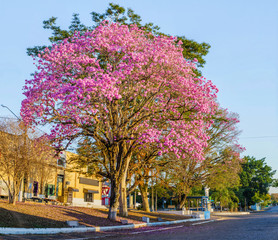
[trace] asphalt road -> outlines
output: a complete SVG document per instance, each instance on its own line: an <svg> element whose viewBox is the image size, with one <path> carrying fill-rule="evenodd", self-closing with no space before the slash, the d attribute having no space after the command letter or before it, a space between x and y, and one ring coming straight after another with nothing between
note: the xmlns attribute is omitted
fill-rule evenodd
<svg viewBox="0 0 278 240"><path fill-rule="evenodd" d="M253 213L249 215L241 216L225 217L202 222L195 222L184 224L172 225L150 228L146 228L112 232L96 233L69 234L63 235L41 236L0 236L0 239L7 239L11 240L18 239L57 239L78 240L101 239L117 239L140 240L156 239L161 240L177 240L181 239L208 240L253 240L278 240L278 205L265 212Z"/></svg>

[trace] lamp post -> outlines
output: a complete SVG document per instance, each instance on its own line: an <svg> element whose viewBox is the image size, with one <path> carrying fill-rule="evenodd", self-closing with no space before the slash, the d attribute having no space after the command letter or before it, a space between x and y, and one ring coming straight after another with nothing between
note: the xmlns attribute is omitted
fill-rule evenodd
<svg viewBox="0 0 278 240"><path fill-rule="evenodd" d="M1 105L3 108L7 108L19 121L23 120L17 116L10 108L2 104Z"/></svg>

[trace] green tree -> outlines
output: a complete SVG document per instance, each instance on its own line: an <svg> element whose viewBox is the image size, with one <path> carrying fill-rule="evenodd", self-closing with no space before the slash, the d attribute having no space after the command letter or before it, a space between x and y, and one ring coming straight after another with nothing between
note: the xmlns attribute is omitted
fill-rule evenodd
<svg viewBox="0 0 278 240"><path fill-rule="evenodd" d="M231 211L236 210L237 210L239 200L234 191L232 188L223 188L213 192L212 193L211 195L215 202L220 202L220 209L222 212L223 207L228 207Z"/></svg>
<svg viewBox="0 0 278 240"><path fill-rule="evenodd" d="M271 169L271 167L267 165L264 158L257 160L255 157L245 156L244 161L242 165L242 171L240 174L241 186L237 194L243 207L245 204L245 199L248 206L258 203L263 200L268 193L269 188L273 181L274 181L273 177L276 171Z"/></svg>
<svg viewBox="0 0 278 240"><path fill-rule="evenodd" d="M48 38L51 43L56 43L66 38L71 37L74 33L76 31L80 32L81 34L86 32L87 30L91 30L98 26L102 21L107 20L115 22L119 22L126 25L135 24L139 27L145 29L145 31L150 32L156 35L169 35L158 31L161 29L152 23L143 23L141 17L137 14L130 8L126 9L116 4L110 3L109 6L105 12L101 14L101 13L92 12L91 14L94 25L90 26L86 26L80 22L79 14L74 13L72 19L71 23L67 30L63 29L56 24L57 17L52 17L47 20L43 21L43 29L49 29L52 31L52 35ZM197 67L203 67L206 62L204 58L209 52L210 45L204 42L200 43L189 39L184 36L177 36L177 41L182 41L183 52L183 56L187 59L193 61L196 59L198 60ZM27 54L31 56L36 56L43 50L47 47L50 48L50 46L34 46L36 47L27 48ZM195 72L199 77L201 74L200 70L195 70Z"/></svg>
<svg viewBox="0 0 278 240"><path fill-rule="evenodd" d="M170 180L169 186L173 189L174 193L178 200L178 208L182 208L186 203L186 197L190 194L193 187L198 187L207 186L216 191L227 191L227 188L232 188L239 185L239 173L241 169L241 162L240 153L243 149L235 143L240 132L237 128L238 119L238 115L234 113L230 113L220 107L214 117L214 122L208 131L208 135L210 136L207 147L205 149L205 159L200 162L188 155L188 158L180 158L178 159L174 156L168 156L168 163L165 167L165 172L167 172Z"/></svg>

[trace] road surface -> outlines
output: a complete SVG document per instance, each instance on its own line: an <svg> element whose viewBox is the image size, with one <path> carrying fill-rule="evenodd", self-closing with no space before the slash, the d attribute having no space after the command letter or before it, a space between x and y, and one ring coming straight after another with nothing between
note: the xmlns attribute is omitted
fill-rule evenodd
<svg viewBox="0 0 278 240"><path fill-rule="evenodd" d="M191 223L148 228L109 232L99 233L87 233L59 235L43 236L0 236L3 239L48 239L48 240L55 239L80 240L99 239L112 239L145 240L151 239L166 240L192 240L190 239L199 240L244 240L278 240L278 205L265 212L252 213L249 215L225 217L218 217L217 219L200 222L193 222Z"/></svg>

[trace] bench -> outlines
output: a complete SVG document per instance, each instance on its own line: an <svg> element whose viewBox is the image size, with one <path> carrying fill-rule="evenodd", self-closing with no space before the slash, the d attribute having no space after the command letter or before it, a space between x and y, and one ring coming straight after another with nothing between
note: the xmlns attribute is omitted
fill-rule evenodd
<svg viewBox="0 0 278 240"><path fill-rule="evenodd" d="M147 217L143 216L142 219L143 222L149 223L150 221L149 217Z"/></svg>
<svg viewBox="0 0 278 240"><path fill-rule="evenodd" d="M28 199L25 200L30 201L41 203L43 202L43 199L38 197L32 197Z"/></svg>
<svg viewBox="0 0 278 240"><path fill-rule="evenodd" d="M192 210L182 210L182 215L192 215Z"/></svg>
<svg viewBox="0 0 278 240"><path fill-rule="evenodd" d="M71 227L79 227L79 222L77 221L66 221L66 224Z"/></svg>
<svg viewBox="0 0 278 240"><path fill-rule="evenodd" d="M46 204L57 205L61 205L61 203L54 199L44 198L46 199L43 199L45 203Z"/></svg>
<svg viewBox="0 0 278 240"><path fill-rule="evenodd" d="M176 209L175 205L168 205L167 209L170 209L168 210L172 209L172 210Z"/></svg>
<svg viewBox="0 0 278 240"><path fill-rule="evenodd" d="M192 218L196 218L205 219L205 213L203 212L193 212L191 216Z"/></svg>
<svg viewBox="0 0 278 240"><path fill-rule="evenodd" d="M129 224L128 220L123 220L122 218L121 223L124 225L128 225Z"/></svg>

